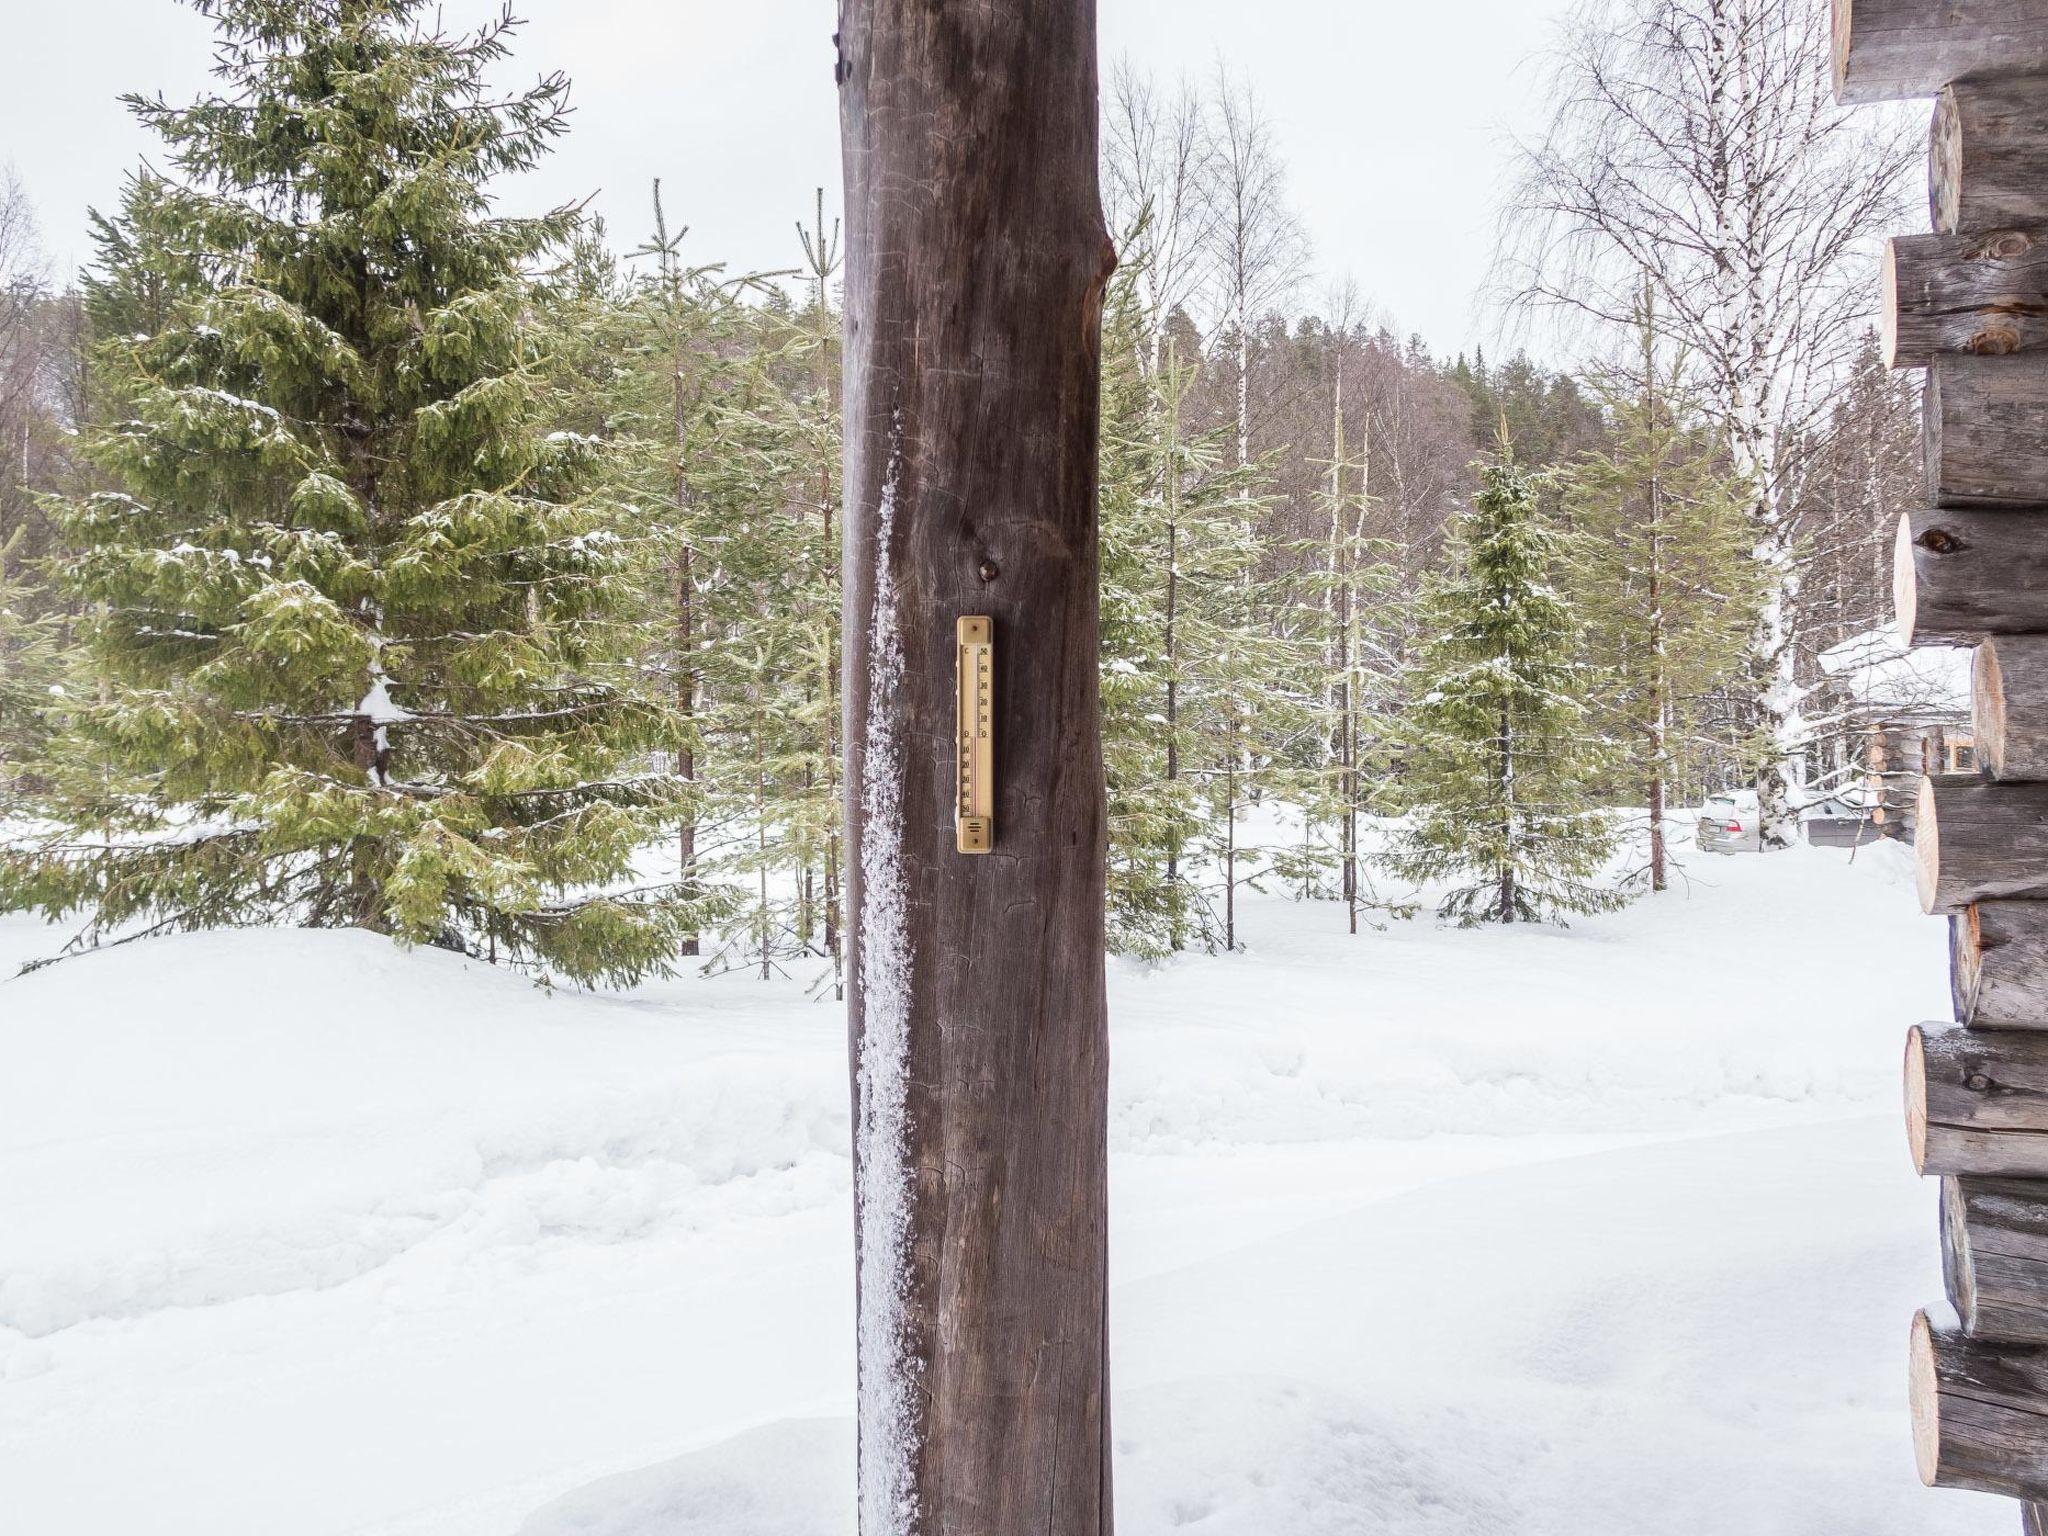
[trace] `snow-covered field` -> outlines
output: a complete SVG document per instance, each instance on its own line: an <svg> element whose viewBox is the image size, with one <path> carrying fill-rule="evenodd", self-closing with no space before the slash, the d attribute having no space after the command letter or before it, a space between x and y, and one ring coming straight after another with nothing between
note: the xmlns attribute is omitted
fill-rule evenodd
<svg viewBox="0 0 2048 1536"><path fill-rule="evenodd" d="M2006 1532L2011 1505L1918 1487L1905 1420L1904 1345L1911 1308L1939 1297L1931 1190L1910 1173L1895 1105L1904 1028L1946 1009L1941 926L1917 915L1899 849L1693 859L1680 890L1569 930L1445 931L1426 918L1350 939L1334 906L1251 900L1248 954L1112 971L1115 1412L1119 1527L1128 1536L1315 1536L1505 1532L1592 1536ZM549 993L457 958L348 933L236 932L135 944L0 983L0 1533L50 1536L850 1536L853 1284L841 1017L793 983L688 979L623 997ZM53 948L46 930L0 921L0 962Z"/></svg>

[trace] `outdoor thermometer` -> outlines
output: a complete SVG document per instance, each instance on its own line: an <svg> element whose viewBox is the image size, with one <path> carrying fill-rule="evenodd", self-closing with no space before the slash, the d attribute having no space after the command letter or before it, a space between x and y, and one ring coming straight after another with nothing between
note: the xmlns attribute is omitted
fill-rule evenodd
<svg viewBox="0 0 2048 1536"><path fill-rule="evenodd" d="M956 623L957 718L956 763L956 839L958 851L967 855L991 852L994 837L993 622L990 616L961 616Z"/></svg>

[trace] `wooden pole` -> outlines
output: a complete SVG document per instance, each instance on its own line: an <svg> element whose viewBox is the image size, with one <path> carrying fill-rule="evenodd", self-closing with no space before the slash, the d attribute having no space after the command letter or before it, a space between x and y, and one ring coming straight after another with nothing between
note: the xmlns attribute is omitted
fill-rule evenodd
<svg viewBox="0 0 2048 1536"><path fill-rule="evenodd" d="M1096 472L1100 304L1113 260L1098 202L1094 0L841 0L838 67L846 188L845 696L859 1308L861 1536L1103 1536L1110 1531L1106 1314L1105 798L1099 737ZM992 852L959 853L953 817L956 620L993 618L996 749Z"/></svg>

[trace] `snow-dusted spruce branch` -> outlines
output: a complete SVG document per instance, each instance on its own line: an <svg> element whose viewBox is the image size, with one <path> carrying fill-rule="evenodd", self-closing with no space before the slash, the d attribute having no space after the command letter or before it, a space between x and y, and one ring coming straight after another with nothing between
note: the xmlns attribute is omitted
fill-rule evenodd
<svg viewBox="0 0 2048 1536"><path fill-rule="evenodd" d="M1644 281L1654 285L1662 327L1682 342L1718 417L1734 469L1754 486L1755 556L1771 583L1752 648L1758 723L1777 744L1781 761L1762 783L1767 838L1775 845L1792 841L1798 699L1793 673L1802 563L1791 523L1800 461L1792 447L1815 428L1853 357L1872 298L1867 265L1874 239L1897 222L1905 174L1918 154L1914 136L1899 116L1839 109L1831 98L1827 9L1801 0L1608 0L1571 20L1553 62L1553 117L1543 137L1517 147L1518 177L1504 207L1496 288L1510 315L1552 314L1590 326L1592 343L1628 325Z"/></svg>
<svg viewBox="0 0 2048 1536"><path fill-rule="evenodd" d="M25 975L69 959L176 932L184 932L215 925L219 918L211 902L202 902L183 906L139 928L106 939L107 921L98 910L53 954L31 958L20 965L16 975ZM345 848L318 857L287 860L281 875L252 889L249 912L236 920L246 926L278 923L305 906L317 893L321 876L348 857ZM103 845L83 851L105 854Z"/></svg>

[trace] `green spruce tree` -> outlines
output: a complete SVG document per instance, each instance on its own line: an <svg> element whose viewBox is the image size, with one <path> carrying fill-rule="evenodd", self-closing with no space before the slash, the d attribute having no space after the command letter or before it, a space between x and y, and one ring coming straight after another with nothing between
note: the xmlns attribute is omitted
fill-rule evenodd
<svg viewBox="0 0 2048 1536"><path fill-rule="evenodd" d="M1438 913L1463 924L1547 920L1613 908L1622 898L1598 879L1615 843L1614 826L1593 798L1614 754L1594 730L1586 701L1596 681L1569 605L1550 585L1558 540L1541 522L1532 478L1508 461L1484 467L1480 494L1451 530L1451 571L1430 584L1423 597L1422 632L1428 637L1415 666L1404 736L1410 816L1388 850L1395 871L1417 882L1451 881Z"/></svg>
<svg viewBox="0 0 2048 1536"><path fill-rule="evenodd" d="M45 759L49 744L75 694L80 671L63 612L53 607L39 583L31 579L17 553L26 543L26 528L18 528L0 544L0 817L28 815L47 789Z"/></svg>
<svg viewBox="0 0 2048 1536"><path fill-rule="evenodd" d="M493 213L487 185L536 165L565 125L567 81L557 73L507 95L493 81L516 24L508 14L471 35L444 34L422 0L199 0L217 30L217 90L186 107L135 97L130 107L169 146L168 172L140 171L102 234L92 293L99 387L114 407L89 452L116 489L65 508L77 594L99 614L92 645L111 684L102 703L79 711L79 767L101 754L136 777L118 796L84 770L72 782L72 835L10 852L0 877L0 902L55 910L87 907L131 933L261 920L363 928L591 979L624 981L663 968L679 937L672 885L634 887L632 861L670 813L670 782L647 758L674 739L672 711L634 687L621 510L591 490L599 445L551 426L532 276L575 232L573 210L520 219Z"/></svg>
<svg viewBox="0 0 2048 1536"><path fill-rule="evenodd" d="M1659 359L1656 321L1647 294L1638 318L1637 357L1592 384L1610 423L1608 441L1560 477L1572 530L1563 578L1590 649L1604 668L1591 716L1600 730L1623 745L1625 778L1637 788L1648 817L1647 883L1657 892L1667 888L1669 862L1664 825L1673 788L1699 760L1703 702L1739 681L1765 593L1748 521L1755 494L1727 468L1725 451L1685 388L1683 358Z"/></svg>

